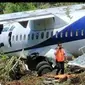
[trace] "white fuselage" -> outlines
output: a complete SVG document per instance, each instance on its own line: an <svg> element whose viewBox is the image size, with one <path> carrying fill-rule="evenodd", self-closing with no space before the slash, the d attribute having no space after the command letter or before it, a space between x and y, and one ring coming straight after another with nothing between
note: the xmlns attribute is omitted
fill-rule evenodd
<svg viewBox="0 0 85 85"><path fill-rule="evenodd" d="M55 16L54 17L51 13L51 17L50 15L40 17L40 16L35 18L35 17L30 18L26 18L21 20L22 22L27 21L27 25L23 24L26 26L24 28L22 24L22 23L18 21L19 22L7 23L9 24L4 24L4 28L1 34L0 35L0 43L4 43L4 46L0 48L0 51L2 51L6 54L11 55L16 55L18 56L23 55L22 49L23 51L24 49L24 53L26 57L27 56L31 54L31 53L38 52L40 55L50 57L54 57L54 53L55 49L57 46L58 42L60 42L64 45L63 46L67 52L77 55L79 55L82 53L78 51L78 49L85 45L85 30L83 22L85 21L84 17L84 13L81 11L82 12L81 16L78 12L76 13L72 13L72 17L73 17L69 23L68 22L67 23L68 19L66 21L66 18L63 14L63 19L60 14ZM11 31L11 35L9 38L9 34ZM77 15L77 13L78 14L78 18ZM76 19L75 17L76 15Z"/></svg>
<svg viewBox="0 0 85 85"><path fill-rule="evenodd" d="M8 35L10 31L6 32L3 32L1 35L1 42L4 42L4 47L1 47L0 51L1 50L5 53L9 55L15 55L19 56L22 55L22 50L24 50L24 54L27 56L31 54L31 53L38 52L40 55L50 57L54 57L54 53L56 46L57 48L57 43L53 44L51 44L53 43L49 44L50 42L48 40L48 44L47 44L45 45L46 42L44 41L46 41L53 37L54 36L55 36L57 40L58 35L57 37L56 32L58 32L62 31L65 27L63 27L55 29L47 29L43 30L45 29L39 30L32 30L28 27L29 28L23 28L22 26L18 26L18 28L17 26L15 30L15 27L13 31L12 30L11 42L12 46L9 45L8 39L9 39ZM67 42L63 43L63 46L66 50L67 51L70 53L78 55L81 54L78 50L79 48L85 45L85 39L80 39L82 40L77 40L69 42ZM64 35L61 36L61 37L62 38ZM17 25L16 22L15 24ZM51 41L54 42L56 41ZM67 37L69 37L68 35ZM74 37L73 35L72 37Z"/></svg>

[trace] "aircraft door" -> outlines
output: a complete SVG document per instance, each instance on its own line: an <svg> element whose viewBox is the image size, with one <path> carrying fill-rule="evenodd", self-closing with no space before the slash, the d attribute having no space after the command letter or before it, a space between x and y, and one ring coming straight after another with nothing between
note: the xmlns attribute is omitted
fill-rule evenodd
<svg viewBox="0 0 85 85"><path fill-rule="evenodd" d="M7 47L11 47L12 46L11 43L11 38L12 32L5 32L7 33L3 33L3 41L5 46Z"/></svg>
<svg viewBox="0 0 85 85"><path fill-rule="evenodd" d="M1 37L0 42L4 44L5 45L1 47L0 50L4 52L9 51L9 47L11 47L10 37L8 37L12 34L9 32L3 32L0 37Z"/></svg>
<svg viewBox="0 0 85 85"><path fill-rule="evenodd" d="M9 32L8 37L8 42L11 48L11 45L12 47L11 40L12 32Z"/></svg>

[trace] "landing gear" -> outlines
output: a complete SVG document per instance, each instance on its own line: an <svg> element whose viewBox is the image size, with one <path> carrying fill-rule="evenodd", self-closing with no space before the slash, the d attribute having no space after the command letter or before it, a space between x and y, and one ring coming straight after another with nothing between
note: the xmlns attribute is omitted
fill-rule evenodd
<svg viewBox="0 0 85 85"><path fill-rule="evenodd" d="M39 68L43 65L49 65L49 63L45 61L43 61L37 64L39 65L36 66L36 70L37 72Z"/></svg>
<svg viewBox="0 0 85 85"><path fill-rule="evenodd" d="M39 53L32 53L31 55L27 57L27 62L28 66L31 71L37 71L38 76L42 76L42 75L52 71L53 69L51 66L51 62L49 62L47 58L44 56L39 56Z"/></svg>
<svg viewBox="0 0 85 85"><path fill-rule="evenodd" d="M52 71L52 68L48 62L44 61L43 61L39 63L38 64L36 67L36 71L37 69L38 76L42 76L42 75Z"/></svg>

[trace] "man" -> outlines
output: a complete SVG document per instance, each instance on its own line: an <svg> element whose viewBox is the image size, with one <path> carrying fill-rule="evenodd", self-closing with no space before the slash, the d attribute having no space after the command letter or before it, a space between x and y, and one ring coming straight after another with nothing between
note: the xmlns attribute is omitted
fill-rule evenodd
<svg viewBox="0 0 85 85"><path fill-rule="evenodd" d="M61 70L61 74L64 74L64 66L65 56L65 52L64 48L63 48L61 43L59 43L58 46L58 48L56 48L55 56L56 58L56 67L58 64L58 69L56 73L58 76L58 74Z"/></svg>

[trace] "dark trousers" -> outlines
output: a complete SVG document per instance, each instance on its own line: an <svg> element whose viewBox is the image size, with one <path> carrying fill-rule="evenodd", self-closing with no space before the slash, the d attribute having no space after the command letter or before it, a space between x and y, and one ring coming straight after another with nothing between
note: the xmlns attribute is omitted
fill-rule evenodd
<svg viewBox="0 0 85 85"><path fill-rule="evenodd" d="M62 62L56 62L57 69L56 73L58 76L58 74L61 70L61 74L64 74L64 61Z"/></svg>

